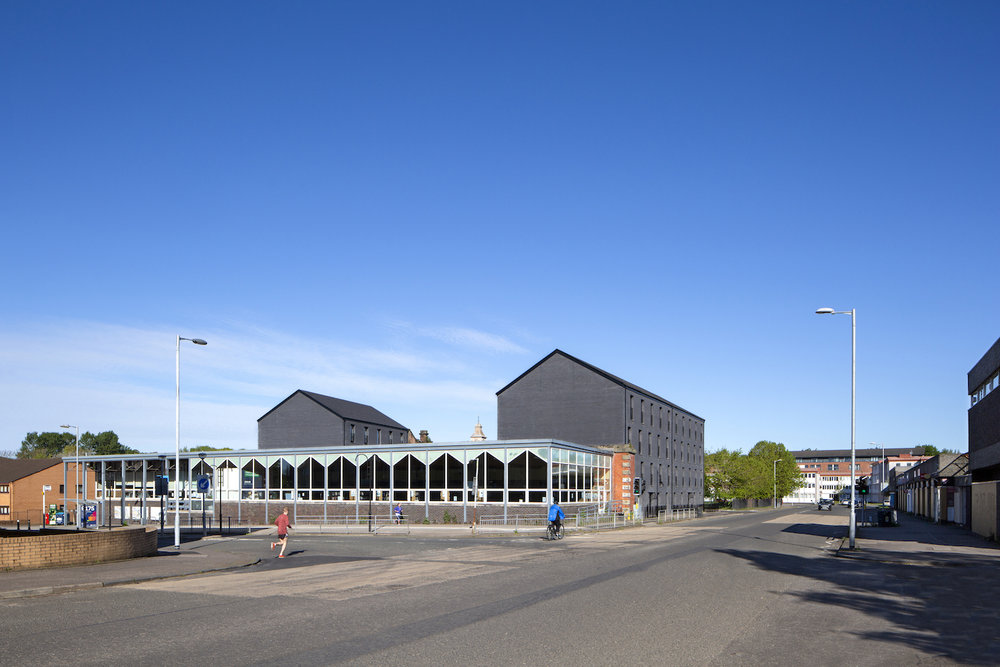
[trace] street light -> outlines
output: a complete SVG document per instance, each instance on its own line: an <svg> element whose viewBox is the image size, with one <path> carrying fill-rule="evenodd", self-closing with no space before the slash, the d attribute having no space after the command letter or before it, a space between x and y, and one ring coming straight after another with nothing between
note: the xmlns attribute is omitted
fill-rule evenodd
<svg viewBox="0 0 1000 667"><path fill-rule="evenodd" d="M78 531L80 528L80 494L79 471L79 427L71 425L61 425L60 428L68 429L72 428L76 429L76 455L75 470L76 502L76 527Z"/></svg>
<svg viewBox="0 0 1000 667"><path fill-rule="evenodd" d="M774 507L777 508L776 483L776 463L781 461L784 459L778 459L773 461L773 489Z"/></svg>
<svg viewBox="0 0 1000 667"><path fill-rule="evenodd" d="M189 341L197 345L207 345L206 340L194 338L183 338L178 335L176 341L176 382L175 423L175 524L174 528L175 540L174 548L180 548L180 440L179 435L180 413L180 392L179 371L180 341Z"/></svg>
<svg viewBox="0 0 1000 667"><path fill-rule="evenodd" d="M202 538L205 538L207 534L206 531L206 522L205 503L206 495L205 491L202 491ZM200 469L203 471L204 469L204 463L206 455L205 452L200 452L199 456L201 463ZM200 474L204 474L203 472Z"/></svg>
<svg viewBox="0 0 1000 667"><path fill-rule="evenodd" d="M849 548L855 549L856 521L856 479L855 461L856 455L855 435L856 425L856 310L852 309L848 311L836 311L828 306L816 310L816 314L850 314L852 324L852 361L851 374L852 378L851 417L851 507L849 525Z"/></svg>

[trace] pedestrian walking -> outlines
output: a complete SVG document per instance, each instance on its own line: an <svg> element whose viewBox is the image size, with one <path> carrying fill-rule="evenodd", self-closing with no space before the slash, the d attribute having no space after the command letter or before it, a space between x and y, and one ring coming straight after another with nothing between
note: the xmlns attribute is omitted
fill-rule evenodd
<svg viewBox="0 0 1000 667"><path fill-rule="evenodd" d="M290 529L290 521L288 515L288 508L285 507L281 515L278 516L275 522L277 529L277 533L278 541L270 543L272 552L276 545L280 544L281 548L279 553L278 558L285 558L284 554L287 544L288 532Z"/></svg>

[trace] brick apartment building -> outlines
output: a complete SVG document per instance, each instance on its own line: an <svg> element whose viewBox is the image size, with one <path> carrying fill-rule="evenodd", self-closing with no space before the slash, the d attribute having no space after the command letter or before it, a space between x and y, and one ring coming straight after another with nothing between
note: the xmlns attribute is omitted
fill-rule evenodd
<svg viewBox="0 0 1000 667"><path fill-rule="evenodd" d="M43 493L45 506L56 505L58 511L63 509L64 492L67 497L75 500L76 492L73 485L76 473L75 461L69 461L64 473L63 459L58 458L36 459L17 459L0 457L0 523L15 523L19 521L40 526L43 522ZM87 497L82 485L83 465L81 463L81 481L79 492L81 498ZM94 497L93 475L90 475L90 498ZM75 514L75 501L70 503L71 523ZM51 488L43 492L46 485Z"/></svg>

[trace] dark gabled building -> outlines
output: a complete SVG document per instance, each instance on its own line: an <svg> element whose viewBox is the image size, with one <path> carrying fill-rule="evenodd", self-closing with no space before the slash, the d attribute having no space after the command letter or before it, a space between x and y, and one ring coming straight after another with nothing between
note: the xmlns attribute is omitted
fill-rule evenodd
<svg viewBox="0 0 1000 667"><path fill-rule="evenodd" d="M557 349L498 391L498 440L549 438L590 446L617 447L630 445L636 454L632 474L645 480L645 492L641 500L647 511L703 505L704 419L657 395ZM615 485L628 481L615 479Z"/></svg>
<svg viewBox="0 0 1000 667"><path fill-rule="evenodd" d="M970 398L970 407L968 411L969 463L973 482L1000 481L1000 340L999 338L967 374L968 390Z"/></svg>
<svg viewBox="0 0 1000 667"><path fill-rule="evenodd" d="M258 449L289 449L305 447L321 447L359 445L402 444L410 441L410 430L371 406L306 391L297 390L264 415L258 419Z"/></svg>

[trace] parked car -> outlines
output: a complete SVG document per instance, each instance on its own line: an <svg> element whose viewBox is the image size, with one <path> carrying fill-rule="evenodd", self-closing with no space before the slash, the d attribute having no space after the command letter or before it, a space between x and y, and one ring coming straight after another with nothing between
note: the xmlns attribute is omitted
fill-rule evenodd
<svg viewBox="0 0 1000 667"><path fill-rule="evenodd" d="M832 511L834 504L833 500L829 498L823 498L819 500L817 510L825 510Z"/></svg>

